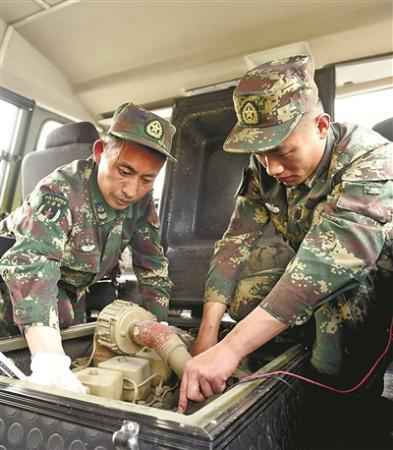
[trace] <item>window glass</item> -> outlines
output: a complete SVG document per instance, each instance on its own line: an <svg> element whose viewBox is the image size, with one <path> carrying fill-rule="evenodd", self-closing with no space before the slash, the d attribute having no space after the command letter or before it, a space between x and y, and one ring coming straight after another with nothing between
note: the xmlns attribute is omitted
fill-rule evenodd
<svg viewBox="0 0 393 450"><path fill-rule="evenodd" d="M153 190L153 199L158 211L159 211L161 198L162 196L163 189L165 177L166 167L166 163L165 163L158 175L154 183Z"/></svg>
<svg viewBox="0 0 393 450"><path fill-rule="evenodd" d="M20 115L21 109L14 105L6 101L0 99L0 187L1 185L0 194L0 200L1 208L3 208L4 191L5 191L7 187L5 182L12 164L16 138L19 124L20 124Z"/></svg>
<svg viewBox="0 0 393 450"><path fill-rule="evenodd" d="M382 90L360 93L338 97L335 103L335 120L339 122L351 122L371 128L377 123L393 116L393 88L388 88Z"/></svg>
<svg viewBox="0 0 393 450"><path fill-rule="evenodd" d="M151 111L157 115L169 121L171 121L172 116L173 108L172 106L168 107L165 107L159 108L152 110Z"/></svg>
<svg viewBox="0 0 393 450"><path fill-rule="evenodd" d="M167 164L165 163L154 183L153 192L153 199L158 211L160 211L160 206L163 189L165 179L165 175L166 169ZM152 112L165 119L171 122L173 107L167 107L163 108L152 110Z"/></svg>
<svg viewBox="0 0 393 450"><path fill-rule="evenodd" d="M45 149L46 140L48 135L54 130L58 128L63 125L63 123L53 120L47 120L43 125L40 132L37 144L36 150L40 151Z"/></svg>
<svg viewBox="0 0 393 450"><path fill-rule="evenodd" d="M0 148L2 151L10 149L15 130L19 108L14 105L0 99Z"/></svg>

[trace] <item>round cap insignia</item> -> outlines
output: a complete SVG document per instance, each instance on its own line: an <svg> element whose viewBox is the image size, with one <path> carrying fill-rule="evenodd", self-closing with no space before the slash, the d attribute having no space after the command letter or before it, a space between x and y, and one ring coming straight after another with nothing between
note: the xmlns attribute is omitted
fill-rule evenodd
<svg viewBox="0 0 393 450"><path fill-rule="evenodd" d="M259 116L258 111L255 105L251 102L246 102L243 107L241 113L242 121L247 125L258 125L259 123Z"/></svg>
<svg viewBox="0 0 393 450"><path fill-rule="evenodd" d="M163 128L161 123L157 120L153 120L146 125L146 133L151 137L157 140L161 139L161 138L163 134Z"/></svg>

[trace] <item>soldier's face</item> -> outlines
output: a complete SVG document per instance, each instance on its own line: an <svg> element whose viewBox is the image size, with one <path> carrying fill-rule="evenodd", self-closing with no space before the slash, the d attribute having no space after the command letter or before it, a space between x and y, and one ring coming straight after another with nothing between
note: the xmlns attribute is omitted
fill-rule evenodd
<svg viewBox="0 0 393 450"><path fill-rule="evenodd" d="M296 129L291 133L289 137L282 142L280 146L272 150L256 155L257 159L265 168L268 174L272 176L282 183L287 186L294 186L300 184L313 174L322 158L324 150L327 133L330 121L327 115L323 114L317 117L302 121Z"/></svg>
<svg viewBox="0 0 393 450"><path fill-rule="evenodd" d="M142 146L131 142L121 141L110 148L105 148L105 144L101 141L96 141L94 148L94 155L98 166L97 179L99 188L106 202L114 209L121 210L138 201L152 190L154 181L163 165L165 160L161 158L159 154L149 151Z"/></svg>

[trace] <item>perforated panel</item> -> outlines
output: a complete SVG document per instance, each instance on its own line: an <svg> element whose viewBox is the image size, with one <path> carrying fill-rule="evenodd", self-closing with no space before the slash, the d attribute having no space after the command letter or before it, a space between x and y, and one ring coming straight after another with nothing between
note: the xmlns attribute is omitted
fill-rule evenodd
<svg viewBox="0 0 393 450"><path fill-rule="evenodd" d="M62 421L48 417L14 408L2 406L2 418L0 418L0 450L112 450L112 435L108 433Z"/></svg>

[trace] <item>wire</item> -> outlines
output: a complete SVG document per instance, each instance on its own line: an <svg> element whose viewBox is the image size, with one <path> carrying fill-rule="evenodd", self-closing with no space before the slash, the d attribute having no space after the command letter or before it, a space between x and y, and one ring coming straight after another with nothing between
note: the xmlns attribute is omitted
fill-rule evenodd
<svg viewBox="0 0 393 450"><path fill-rule="evenodd" d="M139 386L132 378L128 377L123 377L123 382L127 381L128 382L133 386L132 388L133 398L131 401L132 403L136 403L138 397L139 391ZM127 385L126 387L123 383L123 393L124 395L124 390L130 390L130 389Z"/></svg>
<svg viewBox="0 0 393 450"><path fill-rule="evenodd" d="M140 388L142 387L156 377L160 377L160 384L162 380L162 375L158 373L155 373L148 377L142 382L138 384L131 378L126 376L122 379L132 384L133 398L131 401L133 403L137 403L137 401L139 393ZM125 389L129 390L129 388L125 386L123 389Z"/></svg>
<svg viewBox="0 0 393 450"><path fill-rule="evenodd" d="M91 364L96 351L96 330L94 333L92 345L92 350L89 356L87 357L79 358L73 362L72 363L72 371L75 373L80 371L86 368L90 367Z"/></svg>
<svg viewBox="0 0 393 450"><path fill-rule="evenodd" d="M268 378L274 376L282 375L286 375L300 380L320 387L338 394L349 394L354 392L357 390L367 382L382 359L386 356L393 341L393 318L389 330L388 340L385 348L367 372L360 381L359 383L352 387L347 389L338 389L303 376L292 372L279 370L278 371L268 372L260 374L259 373L244 377L237 383L232 386L231 385L231 389L236 386L243 383L263 378Z"/></svg>

